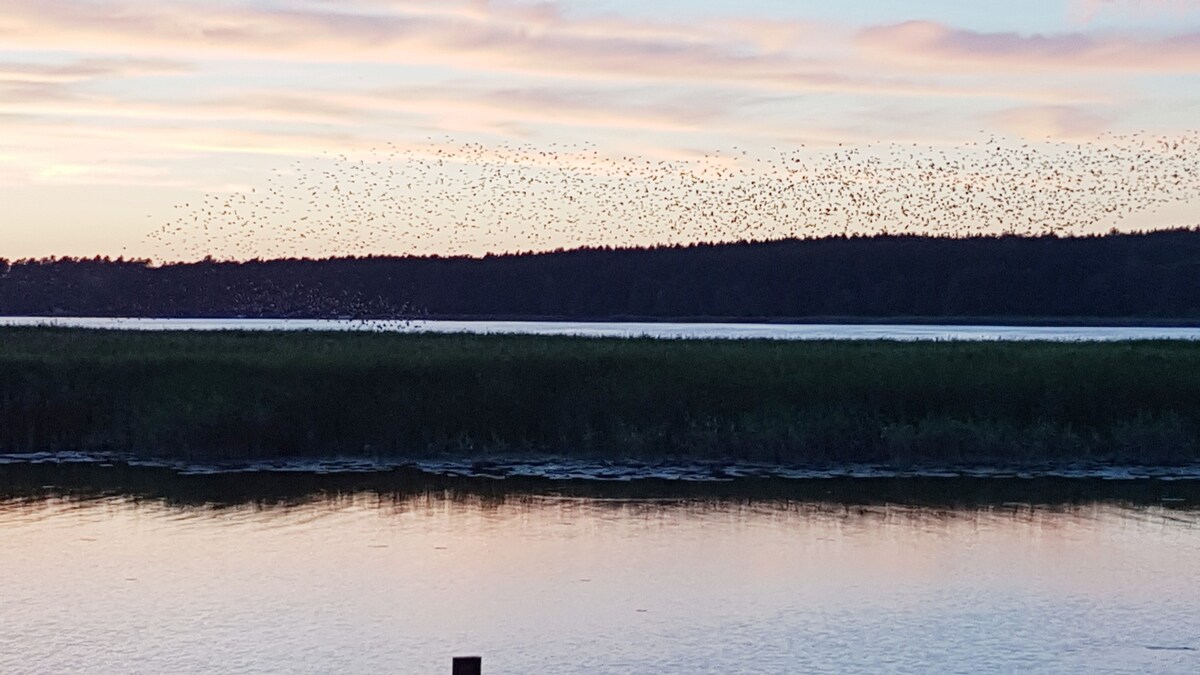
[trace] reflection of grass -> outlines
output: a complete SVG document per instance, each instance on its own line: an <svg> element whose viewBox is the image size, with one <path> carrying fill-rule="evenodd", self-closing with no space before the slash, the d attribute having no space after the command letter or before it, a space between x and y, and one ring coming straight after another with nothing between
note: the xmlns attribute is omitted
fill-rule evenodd
<svg viewBox="0 0 1200 675"><path fill-rule="evenodd" d="M1200 344L1163 342L1101 344L821 342L605 340L575 338L302 333L133 333L48 329L0 329L0 447L5 451L80 449L129 451L160 456L252 458L313 454L426 455L545 454L594 457L739 459L796 463L1032 462L1084 460L1171 463L1200 460Z"/></svg>

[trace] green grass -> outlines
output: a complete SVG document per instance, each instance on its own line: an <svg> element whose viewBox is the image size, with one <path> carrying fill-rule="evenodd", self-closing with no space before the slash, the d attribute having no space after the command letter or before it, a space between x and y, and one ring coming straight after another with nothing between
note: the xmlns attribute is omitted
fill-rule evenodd
<svg viewBox="0 0 1200 675"><path fill-rule="evenodd" d="M1177 342L1080 343L950 343L619 340L550 337L299 333L143 333L29 328L0 330L0 452L72 450L119 451L162 457L247 459L344 454L399 457L544 455L620 459L716 459L808 464L857 462L997 464L1089 461L1164 464L1200 461L1200 344Z"/></svg>

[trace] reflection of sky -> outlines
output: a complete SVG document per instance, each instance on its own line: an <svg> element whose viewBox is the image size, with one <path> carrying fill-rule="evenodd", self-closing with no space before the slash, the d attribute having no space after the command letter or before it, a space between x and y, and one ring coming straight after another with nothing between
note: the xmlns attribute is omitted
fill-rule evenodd
<svg viewBox="0 0 1200 675"><path fill-rule="evenodd" d="M1200 111L1196 75L1200 68L1200 4L1190 0L1016 0L1004 3L874 0L850 3L780 0L495 2L393 0L266 2L254 0L78 3L65 0L3 0L0 7L0 195L6 208L0 255L158 253L141 239L151 221L207 191L228 191L262 183L264 175L293 159L393 142L409 145L431 137L499 144L589 143L606 150L664 157L680 151L900 140L930 145L966 143L982 130L1020 139L1083 139L1107 131L1174 135L1187 129ZM1181 211L1141 217L1127 226L1195 224L1194 204ZM495 248L522 248L519 233ZM424 250L450 246L434 237Z"/></svg>
<svg viewBox="0 0 1200 675"><path fill-rule="evenodd" d="M182 672L241 669L247 671L438 672L453 654L481 653L490 672L753 672L917 670L1006 672L1052 670L1193 671L1194 652L1153 650L1146 647L1195 647L1194 614L1200 534L1192 512L1093 506L1056 510L1013 505L977 511L824 504L659 504L513 498L501 504L423 497L397 502L362 495L291 507L179 508L115 498L89 502L38 501L0 503L0 575L5 580L0 611L0 671L41 671Z"/></svg>

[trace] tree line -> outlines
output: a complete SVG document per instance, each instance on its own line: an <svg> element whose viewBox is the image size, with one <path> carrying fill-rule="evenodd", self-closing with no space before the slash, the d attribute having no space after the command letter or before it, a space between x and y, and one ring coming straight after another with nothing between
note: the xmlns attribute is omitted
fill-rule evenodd
<svg viewBox="0 0 1200 675"><path fill-rule="evenodd" d="M1200 229L1086 237L1012 236L958 238L888 235L624 249L597 248L471 257L358 257L196 262L155 265L146 260L91 258L0 260L0 315L316 318L481 317L588 319L761 319L929 317L1017 317L1034 319L1058 317L1200 319Z"/></svg>

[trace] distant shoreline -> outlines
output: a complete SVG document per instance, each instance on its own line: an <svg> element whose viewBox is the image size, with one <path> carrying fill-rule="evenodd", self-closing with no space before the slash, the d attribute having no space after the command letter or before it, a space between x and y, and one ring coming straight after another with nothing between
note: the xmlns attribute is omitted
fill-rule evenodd
<svg viewBox="0 0 1200 675"><path fill-rule="evenodd" d="M499 499L541 496L618 500L797 501L832 504L891 504L1010 508L1015 504L1073 504L1112 501L1159 506L1185 506L1200 503L1200 467L1170 471L1133 467L1109 469L1081 467L1023 469L1019 467L989 471L956 470L891 472L849 467L810 471L754 467L739 474L737 466L692 467L672 473L672 466L598 466L593 474L575 472L575 465L546 466L546 471L495 475L486 463L473 468L470 464L439 466L427 463L340 470L318 462L265 465L215 465L182 461L124 460L117 458L43 457L24 459L0 455L0 498L25 498L62 493L76 497L119 494L196 505L291 502L357 492L398 495L446 495L453 499ZM601 471L624 470L619 478L608 477Z"/></svg>

